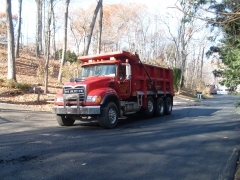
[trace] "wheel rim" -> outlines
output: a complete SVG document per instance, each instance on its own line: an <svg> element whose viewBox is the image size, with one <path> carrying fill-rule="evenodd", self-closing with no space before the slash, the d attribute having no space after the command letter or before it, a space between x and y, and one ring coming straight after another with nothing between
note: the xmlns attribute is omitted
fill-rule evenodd
<svg viewBox="0 0 240 180"><path fill-rule="evenodd" d="M158 108L160 113L162 114L164 111L164 109L163 102L160 102L159 104L159 108Z"/></svg>
<svg viewBox="0 0 240 180"><path fill-rule="evenodd" d="M172 106L171 101L168 101L168 111L170 112L172 108Z"/></svg>
<svg viewBox="0 0 240 180"><path fill-rule="evenodd" d="M154 106L152 101L150 99L148 102L148 108L149 112L152 112L154 107L152 106Z"/></svg>
<svg viewBox="0 0 240 180"><path fill-rule="evenodd" d="M116 122L117 116L116 110L114 108L110 108L108 114L109 121L112 125L113 124Z"/></svg>

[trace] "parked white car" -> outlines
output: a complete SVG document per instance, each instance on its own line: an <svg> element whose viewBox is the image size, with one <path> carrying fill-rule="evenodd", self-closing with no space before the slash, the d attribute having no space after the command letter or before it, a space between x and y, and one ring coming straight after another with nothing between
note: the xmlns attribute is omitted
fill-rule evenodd
<svg viewBox="0 0 240 180"><path fill-rule="evenodd" d="M217 94L228 94L229 92L229 88L225 86L220 86L217 91Z"/></svg>

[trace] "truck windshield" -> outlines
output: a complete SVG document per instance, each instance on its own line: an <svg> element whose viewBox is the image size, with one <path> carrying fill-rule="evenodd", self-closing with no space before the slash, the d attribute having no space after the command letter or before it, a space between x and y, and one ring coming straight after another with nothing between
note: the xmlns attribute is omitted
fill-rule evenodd
<svg viewBox="0 0 240 180"><path fill-rule="evenodd" d="M115 76L116 74L116 65L109 65L103 64L105 65L98 65L88 66L82 67L82 77L99 76Z"/></svg>

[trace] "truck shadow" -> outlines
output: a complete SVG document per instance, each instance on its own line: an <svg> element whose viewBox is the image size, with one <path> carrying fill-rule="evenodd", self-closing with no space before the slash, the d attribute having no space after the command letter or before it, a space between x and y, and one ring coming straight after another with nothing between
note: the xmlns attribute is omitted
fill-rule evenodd
<svg viewBox="0 0 240 180"><path fill-rule="evenodd" d="M143 126L163 124L163 123L171 121L181 121L185 119L190 119L194 120L195 119L207 117L212 116L218 111L222 110L220 109L213 109L193 108L185 108L183 109L177 109L173 111L171 115L165 115L161 117L154 117L148 118L138 114L127 117L123 119L120 119L119 122L118 126L119 128L139 126L139 125Z"/></svg>
<svg viewBox="0 0 240 180"><path fill-rule="evenodd" d="M218 111L222 109L212 109L196 108L192 107L190 108L184 108L173 110L171 115L166 115L159 117L147 117L142 114L135 114L125 117L119 118L118 124L116 128L136 128L140 126L145 126L160 125L166 122L173 121L179 121L185 119L196 119L200 117L202 117L200 118L212 116ZM92 127L101 128L97 121L89 122L76 121L74 125L75 126Z"/></svg>

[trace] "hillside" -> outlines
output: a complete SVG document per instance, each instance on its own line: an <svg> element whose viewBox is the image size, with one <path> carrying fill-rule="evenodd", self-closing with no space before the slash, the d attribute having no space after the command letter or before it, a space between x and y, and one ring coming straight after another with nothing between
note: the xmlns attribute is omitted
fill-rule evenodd
<svg viewBox="0 0 240 180"><path fill-rule="evenodd" d="M45 93L41 92L39 98L39 103L38 100L38 93L30 92L27 90L22 90L18 88L12 88L10 83L7 83L7 46L1 46L0 49L0 101L26 106L27 109L30 109L42 111L50 111L53 104L54 95L61 90L62 84L57 83L57 78L59 66L59 61L50 60L50 67L53 73L49 77L49 82L48 91L50 92ZM41 57L36 59L33 52L29 50L24 50L20 49L20 58L16 58L16 77L18 83L26 84L33 87L33 86L40 87L42 91L44 89L43 85L44 85L42 69L44 66L45 60Z"/></svg>

